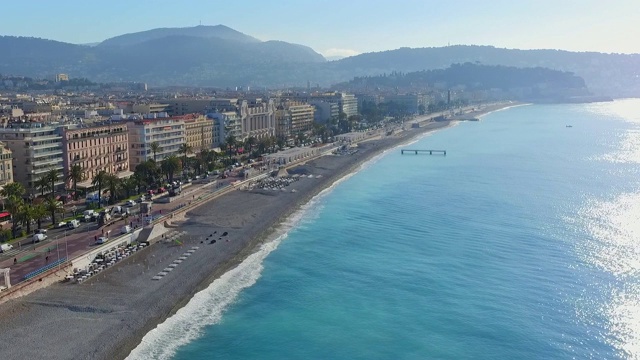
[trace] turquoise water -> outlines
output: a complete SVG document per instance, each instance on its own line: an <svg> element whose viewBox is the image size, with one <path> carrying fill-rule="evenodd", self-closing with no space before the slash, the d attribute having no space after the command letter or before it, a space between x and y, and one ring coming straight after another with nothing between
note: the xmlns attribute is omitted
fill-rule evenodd
<svg viewBox="0 0 640 360"><path fill-rule="evenodd" d="M147 336L130 358L221 359L640 359L640 224L640 111L639 99L596 104L522 106L486 115L480 123L464 123L425 137L410 147L447 149L447 156L402 155L394 149L319 197L282 228L283 235L194 298L190 304Z"/></svg>

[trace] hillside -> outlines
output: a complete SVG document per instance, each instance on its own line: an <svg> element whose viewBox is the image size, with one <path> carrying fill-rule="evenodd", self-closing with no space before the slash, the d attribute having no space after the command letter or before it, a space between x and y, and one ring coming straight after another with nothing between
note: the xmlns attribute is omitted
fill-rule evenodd
<svg viewBox="0 0 640 360"><path fill-rule="evenodd" d="M526 50L502 49L489 46L452 46L436 48L408 48L364 54L333 61L329 61L309 47L280 41L262 41L222 25L185 28L163 28L118 36L106 40L95 46L77 45L43 39L5 36L0 38L0 51L3 55L0 65L0 74L27 76L37 78L49 77L57 73L67 73L76 78L85 78L98 82L139 81L153 86L188 85L223 87L244 86L293 87L306 86L307 82L324 86L347 81L355 77L446 68L455 63L471 63L520 67L539 67L572 72L584 79L590 91L597 95L608 95L613 97L640 96L640 54L627 55L551 50Z"/></svg>
<svg viewBox="0 0 640 360"><path fill-rule="evenodd" d="M520 68L495 65L491 66L466 63L464 64L454 64L445 69L440 69L406 73L395 72L388 75L357 77L348 82L335 85L336 89L346 89L354 92L365 91L376 89L385 91L418 92L427 89L456 89L462 91L491 91L502 94L510 94L510 98L529 99L551 98L556 99L587 95L588 91L583 79L571 73L543 68Z"/></svg>
<svg viewBox="0 0 640 360"><path fill-rule="evenodd" d="M570 71L583 78L592 92L602 95L619 96L640 96L640 54L609 54L590 52L574 52L555 50L530 50L502 49L489 46L450 46L437 48L404 48L388 51L364 54L335 61L330 63L337 78L349 75L356 76L376 75L395 71L406 72L445 68L454 63L479 63L485 65L499 65L521 67L541 67L564 71Z"/></svg>
<svg viewBox="0 0 640 360"><path fill-rule="evenodd" d="M152 40L175 36L187 36L201 38L215 38L238 43L258 43L262 41L222 25L216 25L214 26L201 26L181 28L159 28L140 32L121 35L105 40L97 45L102 47L125 46L129 46L139 44L147 41Z"/></svg>
<svg viewBox="0 0 640 360"><path fill-rule="evenodd" d="M106 40L96 46L76 45L44 39L6 36L0 37L0 47L3 57L0 61L0 74L29 76L36 78L45 78L57 73L67 73L74 77L83 77L99 82L131 81L147 82L154 86L167 85L206 85L210 86L265 85L281 84L290 81L300 75L295 71L285 71L293 69L326 62L323 56L306 46L279 41L261 41L224 26L200 26L191 28L159 29L124 35Z"/></svg>

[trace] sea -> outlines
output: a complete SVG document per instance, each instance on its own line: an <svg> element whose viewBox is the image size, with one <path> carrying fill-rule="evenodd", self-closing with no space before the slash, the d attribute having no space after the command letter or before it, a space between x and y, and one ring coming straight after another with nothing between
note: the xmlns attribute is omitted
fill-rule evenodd
<svg viewBox="0 0 640 360"><path fill-rule="evenodd" d="M587 359L640 359L640 98L587 104L522 105L487 114L478 122L462 122L383 153L317 196L283 224L273 240L195 296L186 306L146 335L128 359ZM399 149L447 149L447 155L401 154Z"/></svg>

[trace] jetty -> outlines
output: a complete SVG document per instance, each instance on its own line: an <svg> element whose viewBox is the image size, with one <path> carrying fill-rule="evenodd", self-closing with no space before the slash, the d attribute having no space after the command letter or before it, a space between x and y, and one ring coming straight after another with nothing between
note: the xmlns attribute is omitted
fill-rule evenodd
<svg viewBox="0 0 640 360"><path fill-rule="evenodd" d="M446 156L446 150L430 150L412 149L401 149L401 155L405 154L405 152L410 153L412 153L416 155L420 154L424 154L428 153L430 155L437 154L441 154Z"/></svg>

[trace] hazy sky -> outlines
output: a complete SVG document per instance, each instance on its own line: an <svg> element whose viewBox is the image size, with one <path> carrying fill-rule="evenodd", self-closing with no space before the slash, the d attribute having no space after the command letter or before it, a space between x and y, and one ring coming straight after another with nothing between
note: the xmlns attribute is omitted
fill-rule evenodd
<svg viewBox="0 0 640 360"><path fill-rule="evenodd" d="M74 43L98 42L113 36L160 27L180 27L223 24L262 40L274 39L307 45L326 56L345 55L407 47L443 46L449 44L474 44L523 49L541 48L626 53L640 53L640 0L438 0L278 0L274 1L254 0L30 0L11 1L6 0L0 7L4 15L0 23L0 35L32 36Z"/></svg>

